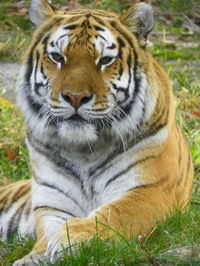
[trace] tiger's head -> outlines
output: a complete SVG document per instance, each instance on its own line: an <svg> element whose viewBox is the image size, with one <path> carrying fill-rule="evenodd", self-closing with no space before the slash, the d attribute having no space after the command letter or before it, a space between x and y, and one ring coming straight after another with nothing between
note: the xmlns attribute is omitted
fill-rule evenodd
<svg viewBox="0 0 200 266"><path fill-rule="evenodd" d="M113 13L100 10L80 9L69 11L58 10L45 0L32 0L30 8L30 17L32 22L37 28L27 55L24 66L19 79L18 94L21 106L28 126L35 136L41 139L50 139L77 144L97 141L102 134L108 134L122 138L128 134L134 134L148 119L153 111L155 99L151 98L151 103L147 102L149 81L147 75L149 54L145 51L146 38L153 26L153 10L147 3L140 3L133 6L122 16Z"/></svg>

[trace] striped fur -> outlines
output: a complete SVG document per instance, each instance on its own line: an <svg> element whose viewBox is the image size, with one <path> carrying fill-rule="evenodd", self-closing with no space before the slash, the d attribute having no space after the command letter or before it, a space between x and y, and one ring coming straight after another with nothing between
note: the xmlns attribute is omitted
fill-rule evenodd
<svg viewBox="0 0 200 266"><path fill-rule="evenodd" d="M0 189L0 226L3 240L16 232L23 234L36 234L37 240L32 253L18 261L14 265L31 265L40 261L39 255L45 255L52 263L62 248L68 246L67 227L72 243L88 240L95 235L96 220L119 231L129 238L148 235L160 220L164 218L175 208L185 206L190 199L193 173L193 168L189 150L175 119L175 111L173 95L168 78L161 67L145 48L147 34L153 27L152 7L143 3L135 5L122 16L106 11L82 9L67 11L56 10L44 0L32 0L30 15L33 22L38 26L27 54L18 84L18 98L27 126L27 145L29 150L32 170L32 181L21 181ZM112 236L114 232L99 223L99 232L102 239Z"/></svg>

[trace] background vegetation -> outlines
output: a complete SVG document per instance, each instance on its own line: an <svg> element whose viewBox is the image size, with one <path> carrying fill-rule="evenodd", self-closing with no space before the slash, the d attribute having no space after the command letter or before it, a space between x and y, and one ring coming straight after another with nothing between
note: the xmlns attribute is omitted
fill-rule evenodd
<svg viewBox="0 0 200 266"><path fill-rule="evenodd" d="M150 1L155 9L156 21L155 28L149 38L149 48L167 71L172 81L177 103L177 118L182 127L189 142L195 165L195 176L192 201L190 209L183 214L179 213L160 224L145 241L138 242L125 240L119 235L119 244L111 240L101 244L96 237L90 243L81 245L80 251L72 256L66 256L64 262L59 262L55 265L183 265L199 265L200 261L200 144L200 19L199 11L200 7L200 0L172 0L158 1ZM4 185L17 180L29 178L28 157L27 150L24 143L24 130L23 120L16 106L5 99L2 91L0 97L0 185ZM30 42L33 28L27 16L29 0L19 1L4 0L0 2L0 61L20 61L23 53ZM33 244L33 239L21 239L17 237L7 242L0 242L0 265L9 265L20 256L26 254ZM86 0L78 1L54 0L54 4L58 6L64 5L69 9L83 5L121 12L132 4L132 0L96 0L92 1Z"/></svg>

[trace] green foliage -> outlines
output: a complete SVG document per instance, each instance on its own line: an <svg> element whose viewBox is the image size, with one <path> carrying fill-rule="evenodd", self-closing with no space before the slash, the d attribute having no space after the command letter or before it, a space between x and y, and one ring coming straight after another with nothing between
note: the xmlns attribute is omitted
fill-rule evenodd
<svg viewBox="0 0 200 266"><path fill-rule="evenodd" d="M193 0L168 0L162 1L164 0L158 2L160 2L160 5L163 11L175 11L180 12L180 10L182 11L186 10L190 10L193 6Z"/></svg>
<svg viewBox="0 0 200 266"><path fill-rule="evenodd" d="M157 44L153 46L154 51L154 55L159 58L160 57L166 61L171 60L191 60L189 61L196 60L200 60L200 55L199 50L200 52L200 46L187 48L181 47L183 48L175 48L172 43L172 45L168 47L162 44Z"/></svg>
<svg viewBox="0 0 200 266"><path fill-rule="evenodd" d="M7 0L6 2L5 0L0 2L0 10L2 10L5 12L1 12L0 15L0 24L3 28L8 30L8 29L12 27L12 30L17 31L21 31L22 29L24 33L25 32L29 30L31 24L29 20L26 15L22 13L18 13L15 7L12 2Z"/></svg>
<svg viewBox="0 0 200 266"><path fill-rule="evenodd" d="M23 33L14 34L16 33L13 34L8 36L6 41L2 43L2 47L0 47L0 61L16 61L22 60L21 56L25 49L29 46L30 42L30 37L27 36Z"/></svg>
<svg viewBox="0 0 200 266"><path fill-rule="evenodd" d="M29 173L28 162L28 152L25 146L24 141L24 129L23 120L17 108L11 104L6 100L0 97L0 156L1 160L0 161L0 186L9 183L7 182L12 182L23 179L26 179L30 177Z"/></svg>
<svg viewBox="0 0 200 266"><path fill-rule="evenodd" d="M33 247L34 242L35 242L34 238L26 237L23 238L16 235L11 239L9 241L5 242L0 241L0 265L5 266L12 265L12 264L17 258L25 256L28 252L30 252Z"/></svg>

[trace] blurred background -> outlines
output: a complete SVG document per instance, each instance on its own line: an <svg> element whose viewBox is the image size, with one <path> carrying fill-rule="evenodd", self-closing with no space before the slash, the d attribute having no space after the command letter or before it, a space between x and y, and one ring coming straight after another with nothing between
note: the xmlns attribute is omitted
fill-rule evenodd
<svg viewBox="0 0 200 266"><path fill-rule="evenodd" d="M183 216L178 215L157 228L150 238L143 245L126 243L115 247L117 251L111 252L110 258L104 255L112 245L105 244L105 248L95 258L93 248L88 255L88 263L100 256L106 263L101 265L199 265L200 244L199 239L200 231L200 0L151 0L145 1L151 4L155 11L155 27L149 35L148 49L157 59L167 72L171 79L175 95L177 110L177 120L182 127L190 146L195 167L195 176L191 210ZM0 186L17 180L30 178L28 153L25 144L25 128L21 114L16 105L15 84L24 53L29 45L34 29L29 20L28 15L29 0L18 1L8 0L0 0L0 7ZM128 0L53 0L53 5L67 9L72 9L81 7L98 8L122 13L135 2ZM17 242L4 243L0 241L0 265L10 265L17 258L18 254L25 254L31 247L34 242ZM171 252L167 254L167 259L159 257L161 253L168 249L174 250L177 246L184 247L187 257L178 264L176 259L172 261ZM73 259L71 264L66 265L99 265L101 264L74 264ZM134 264L136 257L139 264ZM196 252L192 247L197 247ZM87 254L84 249L83 254Z"/></svg>

